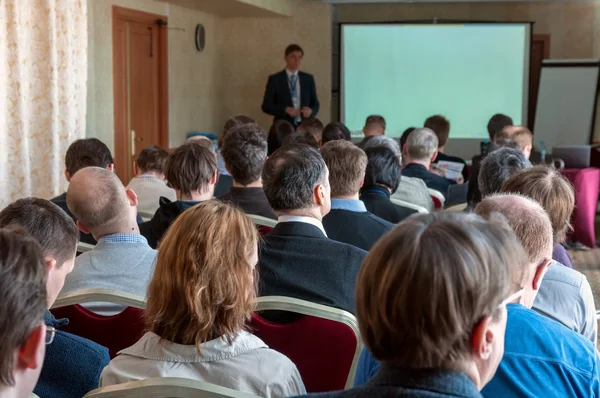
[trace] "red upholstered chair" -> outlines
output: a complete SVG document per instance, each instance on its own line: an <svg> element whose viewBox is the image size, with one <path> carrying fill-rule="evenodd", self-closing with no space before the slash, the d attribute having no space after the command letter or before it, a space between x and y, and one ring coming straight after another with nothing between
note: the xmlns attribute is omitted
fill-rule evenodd
<svg viewBox="0 0 600 398"><path fill-rule="evenodd" d="M267 234L273 229L272 227L264 226L259 226L258 228L258 232L262 235L260 236L265 236Z"/></svg>
<svg viewBox="0 0 600 398"><path fill-rule="evenodd" d="M308 393L312 393L348 389L352 387L359 357L363 347L356 319L353 315L345 311L289 297L273 296L257 298L257 312L271 310L286 311L306 315L290 323L284 324L277 324L266 320L255 313L250 326L253 333L260 338L271 348L284 354L293 361L298 368Z"/></svg>
<svg viewBox="0 0 600 398"><path fill-rule="evenodd" d="M428 189L429 193L434 204L434 209L437 210L442 210L444 206L445 200L445 198L443 194L438 191L432 189Z"/></svg>
<svg viewBox="0 0 600 398"><path fill-rule="evenodd" d="M119 351L132 345L143 335L144 331L143 309L145 305L144 299L127 293L103 289L88 289L83 291L67 295L57 299L51 310L52 314L57 318L69 318L69 324L59 330L61 330L93 341L108 348L110 357L114 358ZM121 313L111 316L98 315L79 305L91 302L107 302L122 305L126 307Z"/></svg>

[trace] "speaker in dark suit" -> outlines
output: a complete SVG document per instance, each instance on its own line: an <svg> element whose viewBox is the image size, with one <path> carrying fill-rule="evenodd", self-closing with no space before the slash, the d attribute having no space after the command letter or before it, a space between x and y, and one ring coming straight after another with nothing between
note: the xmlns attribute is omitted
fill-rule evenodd
<svg viewBox="0 0 600 398"><path fill-rule="evenodd" d="M282 295L342 309L354 314L354 297L355 283L361 264L367 253L353 246L329 239L319 227L305 222L280 222L271 232L266 235L260 253L259 269L260 275L260 296Z"/></svg>
<svg viewBox="0 0 600 398"><path fill-rule="evenodd" d="M295 126L299 125L304 118L315 117L319 110L319 101L317 97L316 87L314 77L310 74L299 71L300 63L304 53L300 46L293 44L286 48L285 55L286 69L282 71L269 76L263 100L262 108L263 112L273 116L275 120L281 119L286 120Z"/></svg>

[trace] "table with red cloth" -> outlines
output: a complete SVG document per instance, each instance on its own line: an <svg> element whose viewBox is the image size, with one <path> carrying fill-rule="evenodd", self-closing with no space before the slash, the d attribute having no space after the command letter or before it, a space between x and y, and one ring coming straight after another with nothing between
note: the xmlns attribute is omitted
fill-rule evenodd
<svg viewBox="0 0 600 398"><path fill-rule="evenodd" d="M596 246L595 225L595 218L599 193L600 183L600 169L596 168L587 168L583 169L566 169L562 170L563 175L570 180L574 187L575 193L575 209L572 215L571 222L574 229L571 239L582 243L587 246L592 248Z"/></svg>

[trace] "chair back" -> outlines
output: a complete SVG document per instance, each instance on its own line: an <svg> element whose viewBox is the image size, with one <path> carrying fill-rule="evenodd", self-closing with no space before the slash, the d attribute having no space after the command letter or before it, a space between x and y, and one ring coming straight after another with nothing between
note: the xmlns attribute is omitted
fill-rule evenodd
<svg viewBox="0 0 600 398"><path fill-rule="evenodd" d="M164 377L162 378L154 378L109 386L96 389L86 394L83 398L146 398L150 397L155 398L224 398L228 397L241 398L257 398L258 396L251 394L238 391L208 383L190 379L170 377Z"/></svg>
<svg viewBox="0 0 600 398"><path fill-rule="evenodd" d="M466 210L468 206L467 202L462 204L460 204L446 208L444 211L447 212L462 212Z"/></svg>
<svg viewBox="0 0 600 398"><path fill-rule="evenodd" d="M132 345L140 339L144 333L145 328L143 316L143 309L145 305L144 299L130 294L104 289L88 289L58 298L51 309L52 314L57 318L69 318L69 323L60 330L91 340L108 348L110 357L114 358L119 351ZM107 302L126 306L124 310L116 315L107 316L96 314L79 304L91 302Z"/></svg>
<svg viewBox="0 0 600 398"><path fill-rule="evenodd" d="M443 209L445 201L445 198L443 194L438 191L432 189L428 189L429 194L433 201L435 210L439 210Z"/></svg>
<svg viewBox="0 0 600 398"><path fill-rule="evenodd" d="M153 218L154 214L155 213L143 212L138 211L138 216L141 217L142 221L145 222L149 221Z"/></svg>
<svg viewBox="0 0 600 398"><path fill-rule="evenodd" d="M255 225L260 226L265 226L273 228L277 225L277 220L274 220L266 217L250 214L248 214L248 217L251 218Z"/></svg>
<svg viewBox="0 0 600 398"><path fill-rule="evenodd" d="M84 253L90 251L94 249L95 245L83 242L79 242L77 246L77 253L79 254Z"/></svg>
<svg viewBox="0 0 600 398"><path fill-rule="evenodd" d="M359 357L363 348L357 322L353 315L345 311L289 297L273 296L258 298L256 311L285 311L305 315L290 323L280 324L267 321L255 312L251 324L251 331L273 349L287 356L297 366L308 393L324 392L352 388Z"/></svg>
<svg viewBox="0 0 600 398"><path fill-rule="evenodd" d="M264 236L270 232L274 228L267 226L259 226L258 229L259 234L262 236Z"/></svg>
<svg viewBox="0 0 600 398"><path fill-rule="evenodd" d="M419 213L421 213L425 214L429 213L427 209L421 206L417 205L397 199L393 197L390 198L390 199L392 203L396 204L397 205L415 210Z"/></svg>

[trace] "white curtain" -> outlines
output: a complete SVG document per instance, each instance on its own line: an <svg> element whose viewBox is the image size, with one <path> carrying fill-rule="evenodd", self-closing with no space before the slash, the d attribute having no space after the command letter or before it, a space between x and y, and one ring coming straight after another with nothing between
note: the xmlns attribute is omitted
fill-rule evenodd
<svg viewBox="0 0 600 398"><path fill-rule="evenodd" d="M85 136L87 64L87 0L0 0L0 208L21 197L30 196L50 198L64 191L66 184L64 176L64 156L69 144L74 140Z"/></svg>

